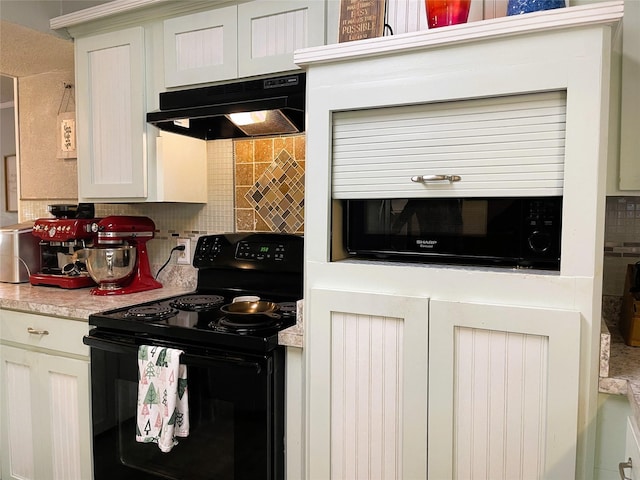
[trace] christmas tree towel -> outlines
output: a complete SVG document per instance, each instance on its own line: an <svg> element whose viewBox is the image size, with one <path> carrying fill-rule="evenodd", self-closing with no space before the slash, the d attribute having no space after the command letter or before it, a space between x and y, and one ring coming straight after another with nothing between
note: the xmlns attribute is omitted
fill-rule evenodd
<svg viewBox="0 0 640 480"><path fill-rule="evenodd" d="M187 437L189 432L187 378L186 366L179 363L179 358L183 351L170 348L142 345L138 351L139 384L138 389L136 436L136 441L145 443L152 442L157 443L162 452L168 452L177 444L176 437Z"/></svg>

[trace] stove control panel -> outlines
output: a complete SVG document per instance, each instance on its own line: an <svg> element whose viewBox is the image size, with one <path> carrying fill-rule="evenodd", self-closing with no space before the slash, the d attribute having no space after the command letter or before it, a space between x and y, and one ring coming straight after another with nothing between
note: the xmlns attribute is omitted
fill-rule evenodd
<svg viewBox="0 0 640 480"><path fill-rule="evenodd" d="M254 243L246 241L242 241L237 244L235 257L238 259L247 259L259 261L284 261L287 249L284 243Z"/></svg>
<svg viewBox="0 0 640 480"><path fill-rule="evenodd" d="M253 270L286 269L297 270L301 268L303 253L303 240L301 236L283 234L257 233L248 233L246 234L228 234L203 236L199 238L194 254L193 266L197 268L248 268Z"/></svg>

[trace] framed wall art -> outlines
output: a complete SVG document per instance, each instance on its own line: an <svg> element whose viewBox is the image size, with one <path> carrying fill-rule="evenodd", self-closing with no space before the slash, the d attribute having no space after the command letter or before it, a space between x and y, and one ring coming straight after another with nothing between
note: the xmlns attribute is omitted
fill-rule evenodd
<svg viewBox="0 0 640 480"><path fill-rule="evenodd" d="M339 43L357 40L379 37L383 35L384 30L385 0L341 0L340 6L339 27L339 37L338 39Z"/></svg>

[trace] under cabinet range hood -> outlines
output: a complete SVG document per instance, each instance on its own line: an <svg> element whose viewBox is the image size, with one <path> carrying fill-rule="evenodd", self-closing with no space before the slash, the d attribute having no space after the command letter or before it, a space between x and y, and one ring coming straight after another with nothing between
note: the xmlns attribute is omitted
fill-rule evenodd
<svg viewBox="0 0 640 480"><path fill-rule="evenodd" d="M159 110L147 113L147 121L161 129L175 133L207 140L288 134L304 131L305 111L305 72L283 76L244 81L220 85L160 93Z"/></svg>

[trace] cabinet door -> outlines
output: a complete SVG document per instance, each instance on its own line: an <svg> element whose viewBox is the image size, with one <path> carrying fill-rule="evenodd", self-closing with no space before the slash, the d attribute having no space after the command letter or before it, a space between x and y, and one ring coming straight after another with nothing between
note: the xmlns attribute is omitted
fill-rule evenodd
<svg viewBox="0 0 640 480"><path fill-rule="evenodd" d="M2 451L3 479L21 479L84 480L92 477L89 401L89 361L54 356L2 345L1 359L2 365L3 416L2 421Z"/></svg>
<svg viewBox="0 0 640 480"><path fill-rule="evenodd" d="M164 24L164 53L165 87L171 87L210 82L235 78L238 74L237 61L237 6L230 6L209 11L197 13L166 20Z"/></svg>
<svg viewBox="0 0 640 480"><path fill-rule="evenodd" d="M397 106L384 108L340 111L333 114L332 193L334 199L427 197L561 195L563 191L565 150L566 96L563 92L542 92L513 96Z"/></svg>
<svg viewBox="0 0 640 480"><path fill-rule="evenodd" d="M325 2L314 0L259 0L238 5L238 72L240 77L294 70L300 69L293 61L293 52L297 49L325 44Z"/></svg>
<svg viewBox="0 0 640 480"><path fill-rule="evenodd" d="M625 475L633 480L640 480L640 434L635 419L632 417L628 417L627 422L625 453L624 459L619 459L622 464L631 461L631 469L625 469Z"/></svg>
<svg viewBox="0 0 640 480"><path fill-rule="evenodd" d="M640 82L640 2L634 1L624 1L623 36L621 101L620 164L620 190L640 190L640 136L637 132L640 128Z"/></svg>
<svg viewBox="0 0 640 480"><path fill-rule="evenodd" d="M307 303L309 307L305 328L307 372L307 396L308 428L307 456L310 479L399 479L426 478L428 298L381 294L313 289Z"/></svg>
<svg viewBox="0 0 640 480"><path fill-rule="evenodd" d="M464 303L432 300L430 305L429 392L429 478L467 479L487 479L574 478L576 455L580 328L580 312L544 309Z"/></svg>
<svg viewBox="0 0 640 480"><path fill-rule="evenodd" d="M78 154L79 196L81 200L89 201L112 198L145 198L147 194L146 175L145 120L145 82L144 31L141 26L115 32L76 39L76 68L78 128Z"/></svg>

